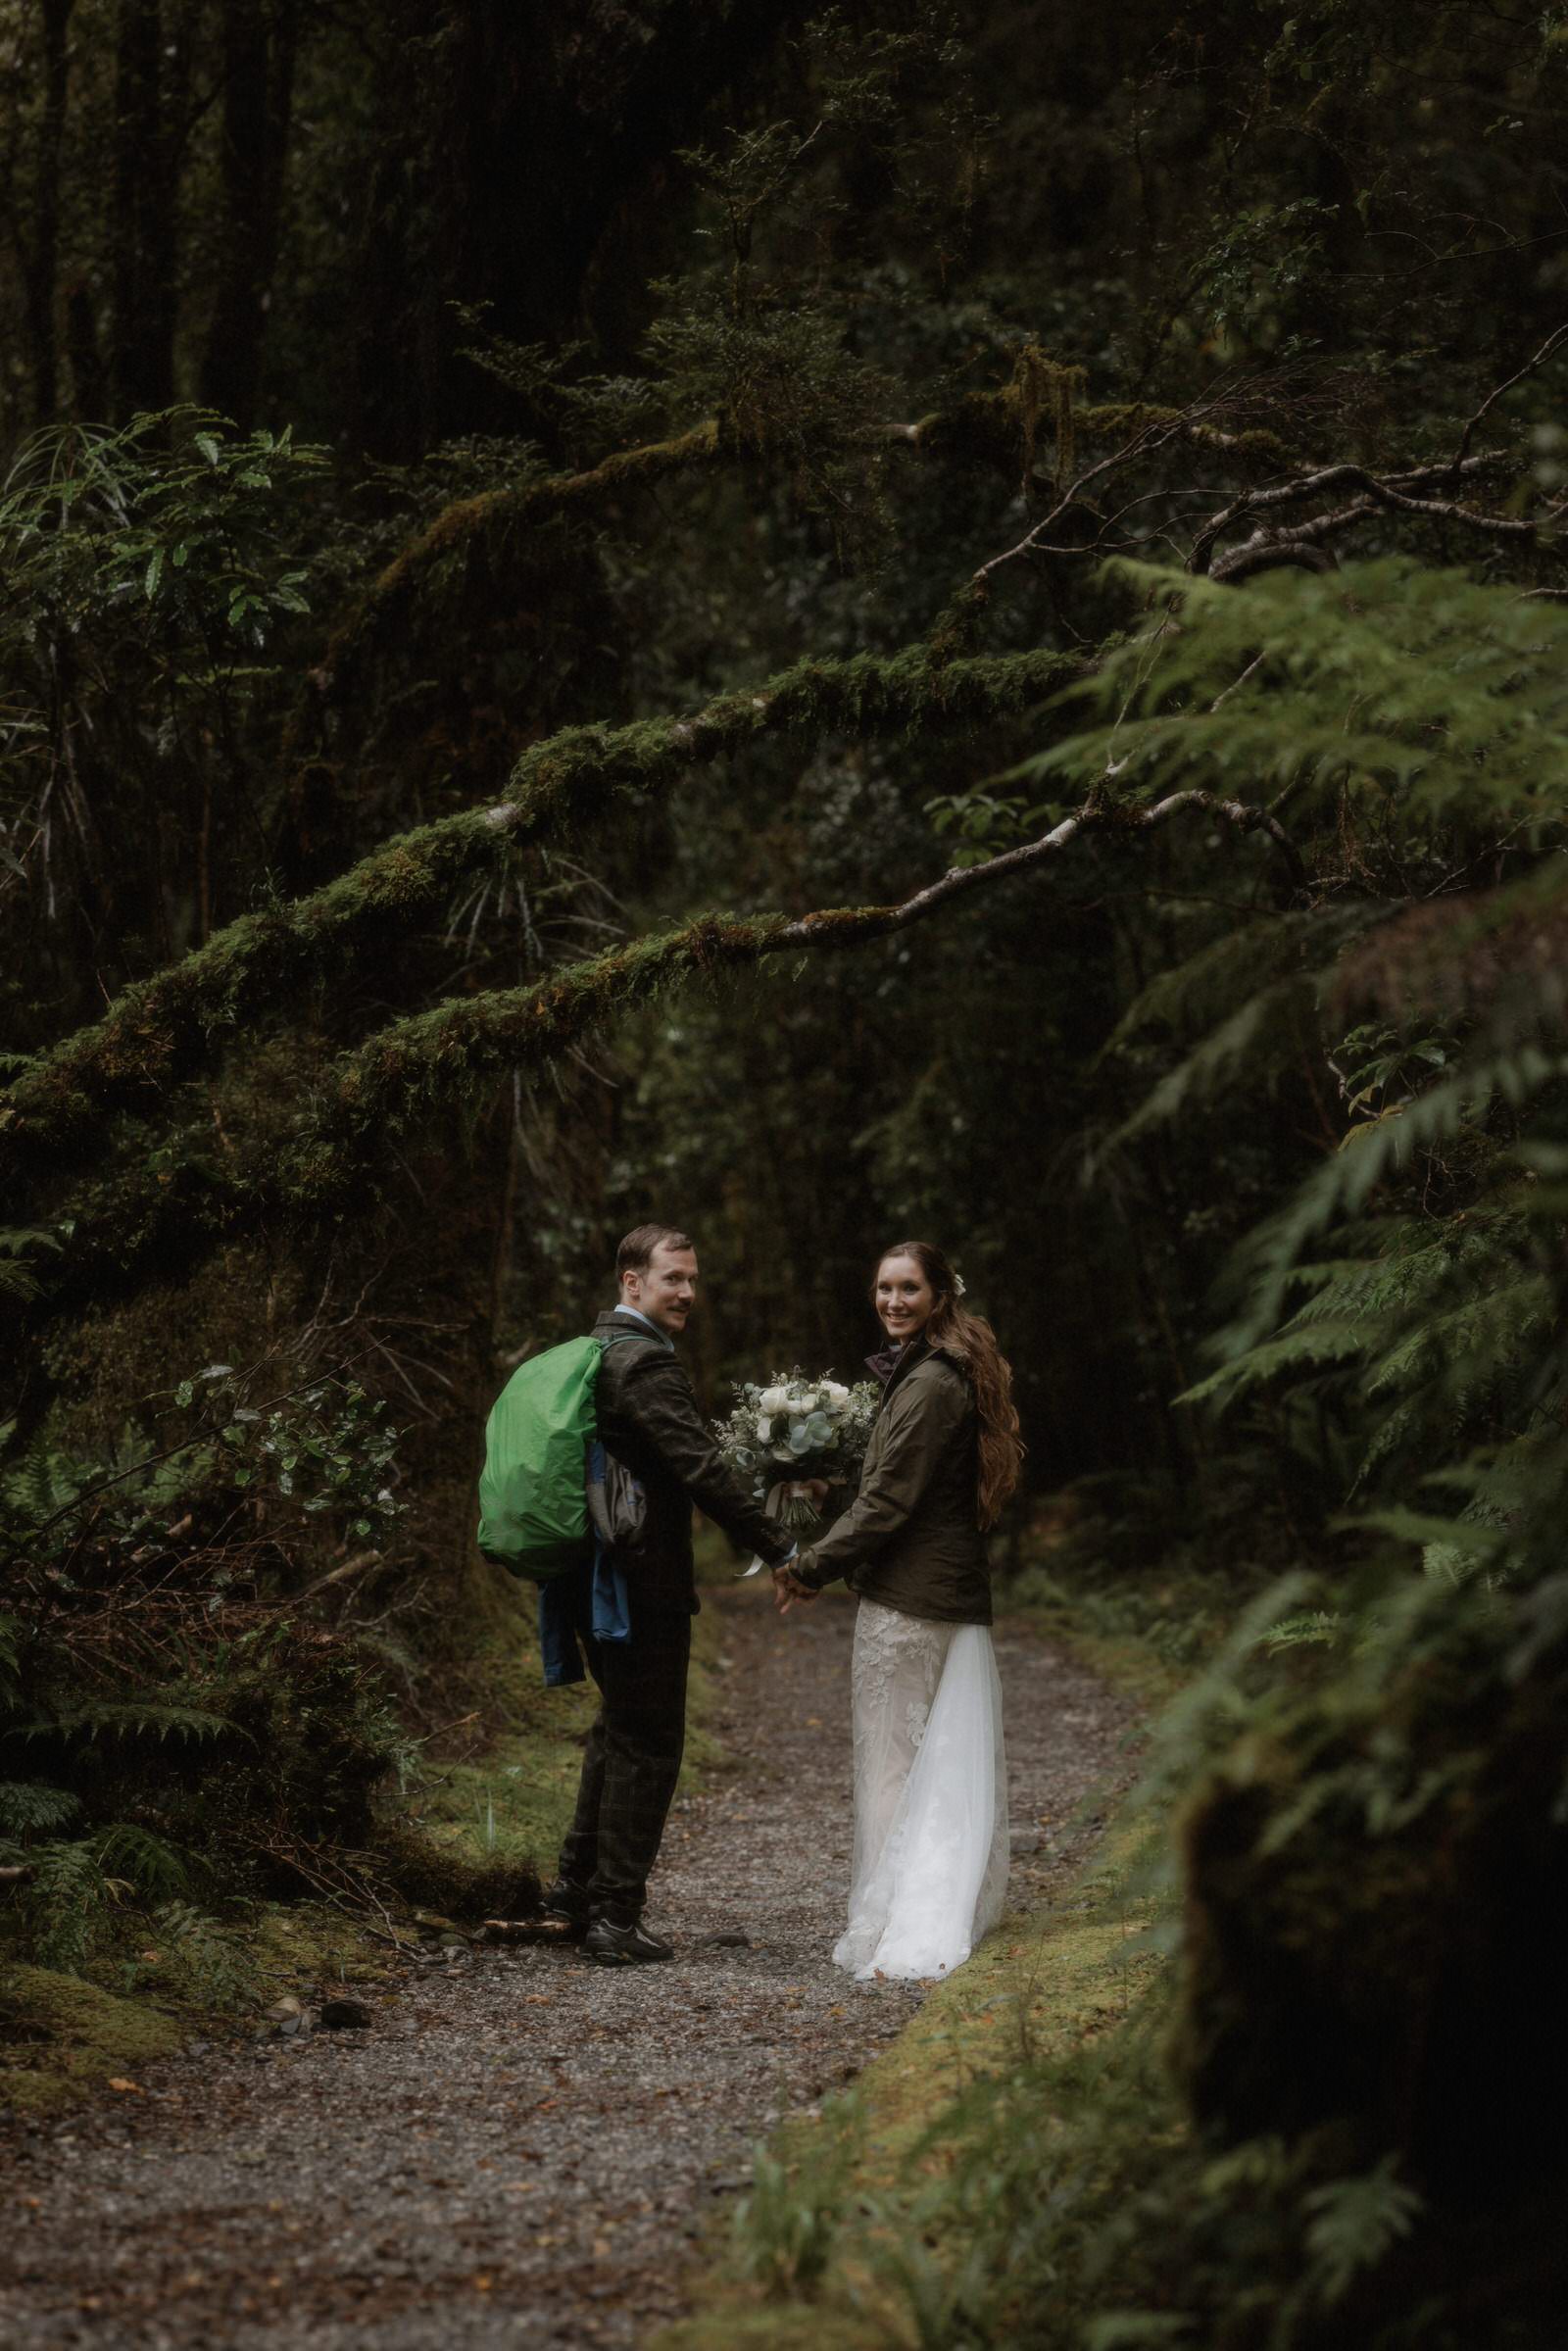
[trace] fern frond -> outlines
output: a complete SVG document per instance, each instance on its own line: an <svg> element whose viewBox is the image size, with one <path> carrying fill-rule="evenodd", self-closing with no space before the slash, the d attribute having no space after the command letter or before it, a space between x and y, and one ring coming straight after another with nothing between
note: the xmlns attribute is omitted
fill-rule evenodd
<svg viewBox="0 0 1568 2351"><path fill-rule="evenodd" d="M1014 771L1019 779L1144 802L1197 778L1255 805L1290 789L1296 808L1358 814L1407 837L1427 837L1439 824L1471 838L1504 813L1537 846L1559 838L1568 809L1568 616L1498 594L1462 575L1393 560L1356 566L1327 577L1272 572L1240 591L1182 573L1118 563L1111 573L1160 616L1058 698L1058 710L1084 721Z"/></svg>
<svg viewBox="0 0 1568 2351"><path fill-rule="evenodd" d="M1333 957L1323 950L1339 950L1348 936L1359 936L1383 911L1371 906L1330 906L1286 911L1226 931L1152 979L1136 995L1102 1051L1102 1058L1112 1058L1136 1037L1154 1026L1188 1033L1216 1021L1242 996L1290 972L1329 968Z"/></svg>
<svg viewBox="0 0 1568 2351"><path fill-rule="evenodd" d="M1456 1401L1492 1384L1537 1334L1552 1326L1556 1308L1553 1287L1545 1276L1531 1269L1466 1298L1447 1311L1428 1313L1392 1343L1369 1369L1364 1392L1373 1398L1422 1381L1432 1381Z"/></svg>
<svg viewBox="0 0 1568 2351"><path fill-rule="evenodd" d="M81 1810L80 1798L70 1790L33 1783L0 1782L0 1830L11 1837L65 1828Z"/></svg>
<svg viewBox="0 0 1568 2351"><path fill-rule="evenodd" d="M1282 1619L1268 1629L1263 1639L1271 1650L1304 1645L1333 1646L1341 1640L1346 1624L1345 1614L1337 1611L1313 1610Z"/></svg>
<svg viewBox="0 0 1568 2351"><path fill-rule="evenodd" d="M1311 2191L1305 2199L1308 2219L1306 2244L1318 2298L1329 2307L1342 2300L1359 2275L1380 2263L1395 2244L1408 2235L1425 2209L1422 2198L1397 2179L1397 2157L1389 2154L1367 2175L1333 2182Z"/></svg>
<svg viewBox="0 0 1568 2351"><path fill-rule="evenodd" d="M36 1273L24 1260L31 1251L40 1249L60 1249L60 1236L52 1231L36 1227L9 1227L0 1225L0 1297L9 1297L25 1303L37 1297L41 1286Z"/></svg>
<svg viewBox="0 0 1568 2351"><path fill-rule="evenodd" d="M237 1728L224 1715L196 1706L148 1700L104 1701L70 1707L51 1718L39 1717L15 1729L12 1736L32 1737L48 1734L67 1738L154 1737L161 1744L172 1736L200 1739L231 1733Z"/></svg>
<svg viewBox="0 0 1568 2351"><path fill-rule="evenodd" d="M149 1900L168 1900L188 1892L190 1880L186 1860L173 1845L137 1824L119 1823L100 1832L95 1841L96 1860L106 1879L126 1881L139 1895Z"/></svg>
<svg viewBox="0 0 1568 2351"><path fill-rule="evenodd" d="M1281 1038L1292 1042L1299 1037L1301 1016L1312 1007L1311 986L1298 975L1294 974L1250 996L1164 1077L1109 1140L1111 1149L1127 1147L1156 1126L1184 1114L1255 1068Z"/></svg>
<svg viewBox="0 0 1568 2351"><path fill-rule="evenodd" d="M1251 1295L1248 1310L1221 1342L1237 1353L1253 1344L1278 1320L1298 1259L1307 1243L1336 1224L1362 1211L1379 1186L1407 1167L1421 1151L1450 1141L1467 1128L1477 1128L1494 1102L1518 1108L1568 1073L1568 1056L1526 1045L1465 1067L1430 1087L1394 1117L1380 1121L1351 1147L1326 1159L1280 1213L1259 1228L1243 1254Z"/></svg>
<svg viewBox="0 0 1568 2351"><path fill-rule="evenodd" d="M31 1932L33 1954L40 1964L70 1971L83 1960L99 1928L105 1922L113 1897L98 1859L93 1838L45 1843L28 1854L34 1873L26 1894L24 1918Z"/></svg>
<svg viewBox="0 0 1568 2351"><path fill-rule="evenodd" d="M1342 1514L1334 1523L1342 1529L1375 1532L1425 1548L1430 1545L1457 1544L1461 1548L1490 1554L1500 1549L1503 1539L1502 1530L1397 1505Z"/></svg>
<svg viewBox="0 0 1568 2351"><path fill-rule="evenodd" d="M1239 1355L1172 1399L1179 1405L1206 1403L1228 1404L1243 1395L1264 1385L1283 1373L1351 1361L1364 1354L1369 1341L1364 1327L1356 1321L1321 1319L1299 1324Z"/></svg>

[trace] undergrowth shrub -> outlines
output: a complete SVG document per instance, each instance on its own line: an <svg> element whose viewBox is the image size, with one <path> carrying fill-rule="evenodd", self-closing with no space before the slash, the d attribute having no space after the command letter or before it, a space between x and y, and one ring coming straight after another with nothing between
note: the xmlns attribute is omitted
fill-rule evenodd
<svg viewBox="0 0 1568 2351"><path fill-rule="evenodd" d="M397 1524L396 1436L381 1407L354 1383L321 1375L273 1397L226 1365L214 1365L166 1394L153 1426L130 1427L108 1455L75 1455L39 1436L0 1472L0 1537L13 1560L0 1654L0 1946L44 1966L104 1974L136 1943L164 1945L176 1978L227 2007L243 1975L243 1904L309 1894L368 1912L405 1900L463 1914L530 1908L538 1881L521 1866L481 1870L425 1844L393 1817L416 1754L389 1684L387 1633L340 1607L333 1622L311 1597L347 1566L364 1592L383 1573L379 1544Z"/></svg>

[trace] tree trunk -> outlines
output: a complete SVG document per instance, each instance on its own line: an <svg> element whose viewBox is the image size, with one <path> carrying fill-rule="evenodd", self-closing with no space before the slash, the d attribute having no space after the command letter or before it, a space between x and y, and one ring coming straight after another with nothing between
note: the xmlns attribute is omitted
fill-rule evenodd
<svg viewBox="0 0 1568 2351"><path fill-rule="evenodd" d="M112 378L116 416L170 406L173 396L173 341L177 315L179 248L177 203L189 66L192 0L172 11L167 24L159 0L120 0L117 19L114 181Z"/></svg>
<svg viewBox="0 0 1568 2351"><path fill-rule="evenodd" d="M276 267L282 188L288 147L299 26L299 0L223 0L224 89L222 149L223 220L221 265L203 371L203 398L247 429L256 421L267 316Z"/></svg>
<svg viewBox="0 0 1568 2351"><path fill-rule="evenodd" d="M24 268L24 303L33 383L33 421L40 424L51 420L57 408L59 381L59 344L56 321L56 295L61 206L61 163L69 79L68 32L74 0L41 0L44 97L38 136L38 157L34 198L34 237Z"/></svg>

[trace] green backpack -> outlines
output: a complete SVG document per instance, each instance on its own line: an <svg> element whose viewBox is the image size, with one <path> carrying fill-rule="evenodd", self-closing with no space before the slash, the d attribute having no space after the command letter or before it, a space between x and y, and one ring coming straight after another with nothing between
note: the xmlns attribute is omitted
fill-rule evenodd
<svg viewBox="0 0 1568 2351"><path fill-rule="evenodd" d="M589 1336L565 1342L520 1364L497 1399L487 1420L485 1460L479 1481L479 1551L516 1576L545 1584L580 1565L590 1554L596 1519L604 1533L604 1455L597 1442L596 1384L605 1349L612 1341ZM612 1506L616 1510L615 1538L633 1537L625 1513L640 1513L641 1492L617 1463ZM589 1478L594 1477L598 1490L590 1498Z"/></svg>

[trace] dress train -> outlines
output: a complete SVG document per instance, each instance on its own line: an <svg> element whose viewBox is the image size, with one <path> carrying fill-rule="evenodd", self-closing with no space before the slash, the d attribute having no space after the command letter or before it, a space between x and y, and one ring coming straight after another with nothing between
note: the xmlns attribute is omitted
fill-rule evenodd
<svg viewBox="0 0 1568 2351"><path fill-rule="evenodd" d="M856 1842L848 1929L833 1952L835 1963L858 1978L923 1979L945 1975L960 1964L1001 1914L1007 1880L1008 1842L1001 1688L989 1627L933 1624L862 1599L859 1606L852 1670L856 1759Z"/></svg>

